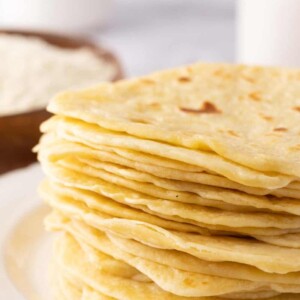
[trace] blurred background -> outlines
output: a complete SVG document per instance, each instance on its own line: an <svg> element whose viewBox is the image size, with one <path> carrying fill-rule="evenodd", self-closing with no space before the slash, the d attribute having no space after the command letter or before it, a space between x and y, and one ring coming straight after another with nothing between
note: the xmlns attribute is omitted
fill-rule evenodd
<svg viewBox="0 0 300 300"><path fill-rule="evenodd" d="M71 34L88 36L107 47L116 53L123 65L127 76L135 76L161 69L194 62L198 60L211 61L233 61L235 48L235 0L229 0L91 0L0 0L0 26L8 28L44 30Z"/></svg>
<svg viewBox="0 0 300 300"><path fill-rule="evenodd" d="M235 50L235 0L229 0L153 0L149 1L131 0L120 0L115 2L114 18L107 24L99 38L104 43L118 54L124 65L126 72L129 76L145 74L156 70L173 67L184 64L189 64L199 60L206 61L233 61Z"/></svg>

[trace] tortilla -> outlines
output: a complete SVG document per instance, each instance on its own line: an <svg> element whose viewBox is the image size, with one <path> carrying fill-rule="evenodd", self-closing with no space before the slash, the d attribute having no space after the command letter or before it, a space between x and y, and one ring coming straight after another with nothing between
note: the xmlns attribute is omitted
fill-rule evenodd
<svg viewBox="0 0 300 300"><path fill-rule="evenodd" d="M116 164L136 170L137 172L150 174L157 177L195 183L212 186L230 189L234 189L245 192L249 194L260 195L265 195L269 194L281 197L285 197L300 198L300 192L297 186L290 187L273 190L249 187L236 183L224 177L214 174L209 173L205 170L193 170L197 167L185 164L170 160L146 155L140 152L117 148L112 148L104 146L100 150L92 149L78 143L72 143L61 140L54 136L50 135L45 135L41 142L42 147L40 148L39 155L53 162L62 158L70 157L74 157L94 165L103 162Z"/></svg>
<svg viewBox="0 0 300 300"><path fill-rule="evenodd" d="M287 234L276 236L278 237L272 236L255 236L256 239L263 241L270 244L287 247L292 248L299 248L300 250L300 234L298 233L294 233L292 234Z"/></svg>
<svg viewBox="0 0 300 300"><path fill-rule="evenodd" d="M261 270L266 272L282 274L300 271L300 250L266 244L262 242L249 239L226 236L206 236L198 234L186 233L164 229L164 228L145 222L127 219L117 218L89 209L83 205L79 206L68 202L58 201L52 200L51 205L57 210L67 214L71 218L75 218L83 221L93 227L106 232L111 232L126 238L132 239L156 248L178 250L192 255L204 260L217 262L224 261L242 263L259 268Z"/></svg>
<svg viewBox="0 0 300 300"><path fill-rule="evenodd" d="M162 287L173 295L181 296L183 300L189 297L198 299L209 295L228 294L224 292L241 289L243 294L249 290L256 291L263 290L268 291L267 285L262 284L255 282L223 278L217 278L213 276L191 273L168 267L130 255L118 250L117 248L111 248L111 255L114 257L101 258L104 264L117 262L115 256L122 260L124 259L138 268L141 269L155 279L153 283L156 284L158 293L160 291L159 287L164 286ZM87 263L92 263L88 258L90 255L95 256L99 255L103 256L102 252L91 247L89 247L88 253L79 249L81 244L80 238L76 248L76 241L70 236L65 235L64 238L66 240L67 246L66 247L73 250L73 256L74 256L81 257ZM129 285L123 288L130 289L131 285L140 286L148 284L152 284L152 282L139 282L123 276L122 272L113 276L122 277L128 281ZM270 284L271 287L277 289L297 289L297 286ZM103 242L98 244L103 249L107 252L109 252L108 246L112 246L108 239L104 240L100 238ZM72 265L73 259L64 255L63 258L62 265L66 263ZM83 267L81 277L85 277L91 268L87 269ZM102 270L97 268L97 273L101 274ZM270 291L272 293L267 295L272 297L273 293ZM72 270L74 270L74 266L71 266ZM83 263L78 263L77 265L81 265ZM147 289L145 293L147 296ZM235 294L235 292L230 294Z"/></svg>
<svg viewBox="0 0 300 300"><path fill-rule="evenodd" d="M42 124L41 128L43 132L48 132L55 133L58 137L69 141L81 143L93 148L97 149L98 145L103 145L113 147L118 147L150 154L175 160L203 168L219 174L236 182L249 186L271 189L284 187L296 180L295 176L290 176L272 172L266 173L245 167L222 157L212 152L188 149L170 145L150 140L140 139L122 133L118 133L101 128L95 125L90 124L74 119L66 118L55 116Z"/></svg>
<svg viewBox="0 0 300 300"><path fill-rule="evenodd" d="M233 231L237 228L249 227L256 228L264 228L260 231L268 236L267 231L280 234L286 230L276 231L276 228L292 228L294 224L295 231L299 228L297 216L293 221L292 215L288 220L285 215L281 215L262 213L238 213L219 210L197 205L193 205L165 200L155 201L140 198L136 199L128 200L124 197L124 204L129 204L130 206L123 205L95 193L79 189L74 187L70 188L56 183L45 182L40 189L41 195L44 200L54 198L59 200L70 198L70 201L80 201L87 205L88 207L111 215L138 220L146 220L159 225L165 225L168 229L203 233L201 234L218 233L199 229L192 226L183 226L189 223L197 225L201 228L210 228L209 225L216 226L224 226L228 232ZM162 216L160 217L169 216L179 222L166 222L165 224L158 218L151 218L152 214ZM141 213L140 209L144 211L149 213Z"/></svg>
<svg viewBox="0 0 300 300"><path fill-rule="evenodd" d="M217 263L201 260L185 253L173 250L167 250L150 247L133 240L121 238L111 234L107 234L108 237L113 244L120 249L130 254L137 256L165 265L186 271L231 278L262 282L274 283L293 284L298 285L299 283L300 272L289 273L284 275L267 273L261 271L255 268L242 264L223 262L219 262ZM74 236L78 237L97 248L101 247L101 245L97 246L100 242L97 237L103 238L103 233L102 232L91 227L84 223L77 220L72 220L62 221L62 215L57 213L50 216L47 220L48 226L68 232Z"/></svg>
<svg viewBox="0 0 300 300"><path fill-rule="evenodd" d="M104 216L118 217L138 220L161 226L161 227L184 232L197 232L206 235L211 235L210 231L203 227L199 227L185 223L180 223L169 220L163 219L153 215L145 213L136 209L131 208L109 199L90 192L64 188L57 185L51 184L45 181L40 187L39 192L44 201L45 201L51 205L55 205L63 210L63 209L67 209L75 213L78 209L80 212L82 208L87 207L86 210L88 214L88 208L97 212L97 214Z"/></svg>
<svg viewBox="0 0 300 300"><path fill-rule="evenodd" d="M158 187L150 183L145 183L133 181L104 171L100 173L96 170L83 164L79 165L67 163L66 160L61 160L57 164L42 162L44 166L44 170L50 178L57 181L57 178L62 181L71 181L72 185L77 181L77 187L84 189L89 189L101 193L102 189L98 187L108 183L122 187L121 191L130 189L130 193L135 193L136 197L147 197L174 201L213 207L234 211L251 211L251 206L257 208L270 210L276 212L282 212L296 215L300 215L300 201L291 198L275 199L264 196L257 196L224 189L220 189L206 186L202 187L197 190L198 194L186 192L181 192ZM67 164L68 168L64 168Z"/></svg>
<svg viewBox="0 0 300 300"><path fill-rule="evenodd" d="M87 90L62 93L53 99L48 107L49 111L56 114L80 119L117 132L124 132L142 139L151 139L187 148L213 151L219 155L247 167L266 172L275 172L300 177L299 145L300 141L299 108L298 98L300 93L299 70L265 67L223 64L196 64L189 66L167 71L132 80L126 80L113 84L106 83Z"/></svg>
<svg viewBox="0 0 300 300"><path fill-rule="evenodd" d="M40 195L54 211L46 219L46 229L62 232L56 244L53 257L55 298L66 300L136 299L197 300L253 299L286 300L299 298L300 292L300 124L299 120L300 70L223 64L196 64L140 78L113 83L103 83L96 87L80 91L68 91L54 97L47 108L55 115L41 125L43 136L35 150L48 179L40 186Z"/></svg>

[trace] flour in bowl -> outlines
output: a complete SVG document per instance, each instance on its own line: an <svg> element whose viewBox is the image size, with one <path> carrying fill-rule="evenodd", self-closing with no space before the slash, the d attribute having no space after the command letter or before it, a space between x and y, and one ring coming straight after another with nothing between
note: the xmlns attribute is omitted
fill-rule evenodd
<svg viewBox="0 0 300 300"><path fill-rule="evenodd" d="M98 57L90 48L70 49L61 48L49 44L39 38L16 35L0 34L0 116L10 115L44 108L47 104L50 98L63 89L78 88L96 84L102 81L112 80L116 74L116 66Z"/></svg>

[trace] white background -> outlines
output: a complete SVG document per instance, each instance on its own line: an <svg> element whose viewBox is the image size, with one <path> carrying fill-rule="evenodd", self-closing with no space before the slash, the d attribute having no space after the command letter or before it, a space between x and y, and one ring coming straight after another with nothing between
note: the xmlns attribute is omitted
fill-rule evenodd
<svg viewBox="0 0 300 300"><path fill-rule="evenodd" d="M234 0L151 0L147 1L141 0L117 0L114 6L112 17L107 24L91 36L113 50L120 58L128 76L136 76L162 69L190 63L197 61L233 61L235 46L235 23Z"/></svg>

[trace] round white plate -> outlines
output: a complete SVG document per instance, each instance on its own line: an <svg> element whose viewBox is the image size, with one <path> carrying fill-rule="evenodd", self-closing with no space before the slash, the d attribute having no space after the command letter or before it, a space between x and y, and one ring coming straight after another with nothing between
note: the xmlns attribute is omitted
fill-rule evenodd
<svg viewBox="0 0 300 300"><path fill-rule="evenodd" d="M44 216L48 213L48 209L42 202L37 195L37 187L43 176L39 164L28 167L8 174L0 177L0 284L0 299L19 300L45 300L49 299L48 277L48 266L51 250L51 236L44 231L43 220Z"/></svg>

